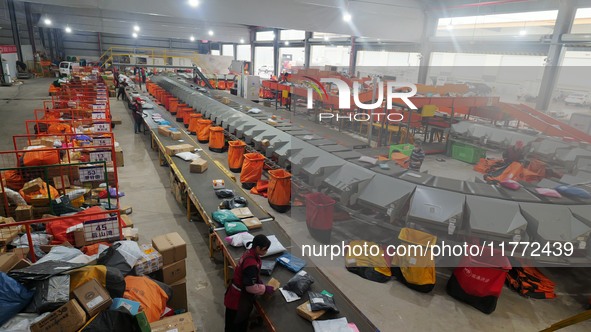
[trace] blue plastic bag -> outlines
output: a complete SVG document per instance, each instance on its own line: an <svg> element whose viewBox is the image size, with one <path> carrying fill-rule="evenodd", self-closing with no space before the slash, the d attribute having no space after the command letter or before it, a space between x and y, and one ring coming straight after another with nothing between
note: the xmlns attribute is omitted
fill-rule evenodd
<svg viewBox="0 0 591 332"><path fill-rule="evenodd" d="M292 254L286 252L281 256L276 259L279 264L280 264L289 270L295 273L299 272L301 270L306 266L306 262L302 259L292 255Z"/></svg>
<svg viewBox="0 0 591 332"><path fill-rule="evenodd" d="M2 272L0 272L0 309L0 326L12 318L17 314L25 307L27 306L34 296L34 292L29 290L14 279Z"/></svg>
<svg viewBox="0 0 591 332"><path fill-rule="evenodd" d="M583 199L591 199L591 194L586 190L582 188L578 187L562 185L555 188L556 191L565 196L575 197Z"/></svg>

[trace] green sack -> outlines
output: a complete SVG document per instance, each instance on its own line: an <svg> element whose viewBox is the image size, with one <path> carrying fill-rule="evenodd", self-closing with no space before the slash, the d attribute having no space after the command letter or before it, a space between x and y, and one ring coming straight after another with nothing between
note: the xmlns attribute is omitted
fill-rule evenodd
<svg viewBox="0 0 591 332"><path fill-rule="evenodd" d="M245 225L241 222L226 222L224 226L225 228L226 234L229 236L239 233L243 232L247 232L248 230L247 226Z"/></svg>
<svg viewBox="0 0 591 332"><path fill-rule="evenodd" d="M219 224L224 225L228 222L240 222L240 219L233 213L229 210L217 210L212 213L212 217L214 221L218 222Z"/></svg>

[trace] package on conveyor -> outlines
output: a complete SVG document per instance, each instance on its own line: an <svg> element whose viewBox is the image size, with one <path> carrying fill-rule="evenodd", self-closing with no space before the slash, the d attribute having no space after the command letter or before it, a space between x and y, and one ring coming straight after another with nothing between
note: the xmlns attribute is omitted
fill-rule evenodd
<svg viewBox="0 0 591 332"><path fill-rule="evenodd" d="M192 145L188 144L176 144L178 145L174 145L166 146L165 148L167 155L172 156L173 156L179 153L186 152L191 152L195 150L195 149Z"/></svg>

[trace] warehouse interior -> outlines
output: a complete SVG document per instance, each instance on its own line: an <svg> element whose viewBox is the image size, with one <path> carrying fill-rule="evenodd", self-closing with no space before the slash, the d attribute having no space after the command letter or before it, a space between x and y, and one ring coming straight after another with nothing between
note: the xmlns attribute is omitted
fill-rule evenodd
<svg viewBox="0 0 591 332"><path fill-rule="evenodd" d="M203 0L143 1L0 0L0 308L0 331L369 331L430 330L453 331L583 331L591 329L591 58L591 0L275 0ZM249 254L257 257L255 283L266 287L254 296L245 274ZM249 243L263 235L271 241L262 257ZM234 315L246 303L247 312L240 324Z"/></svg>

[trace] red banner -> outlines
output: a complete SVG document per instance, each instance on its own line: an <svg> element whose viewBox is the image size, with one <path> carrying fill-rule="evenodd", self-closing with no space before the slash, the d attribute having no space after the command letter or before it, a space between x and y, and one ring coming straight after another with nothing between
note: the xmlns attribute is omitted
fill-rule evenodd
<svg viewBox="0 0 591 332"><path fill-rule="evenodd" d="M6 54L9 53L17 53L17 49L16 45L0 45L0 53Z"/></svg>

